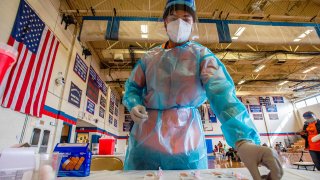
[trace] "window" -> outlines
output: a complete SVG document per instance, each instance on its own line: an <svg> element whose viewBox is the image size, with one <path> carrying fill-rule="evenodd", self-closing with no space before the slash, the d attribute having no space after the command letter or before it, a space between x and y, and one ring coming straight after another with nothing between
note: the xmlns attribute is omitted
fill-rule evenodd
<svg viewBox="0 0 320 180"><path fill-rule="evenodd" d="M50 135L50 131L48 130L44 130L44 136L43 134L42 144L41 145L47 146L48 144L49 139Z"/></svg>
<svg viewBox="0 0 320 180"><path fill-rule="evenodd" d="M41 131L40 129L36 128L34 128L32 135L31 141L31 145L33 146L37 146L39 142Z"/></svg>
<svg viewBox="0 0 320 180"><path fill-rule="evenodd" d="M307 105L307 106L311 106L312 105L317 104L317 101L315 97L311 98L305 100Z"/></svg>
<svg viewBox="0 0 320 180"><path fill-rule="evenodd" d="M50 131L48 130L44 130L42 141L39 151L39 153L46 153L47 151L49 138L50 136Z"/></svg>
<svg viewBox="0 0 320 180"><path fill-rule="evenodd" d="M306 105L305 101L302 101L295 103L297 109L299 109L305 107L306 107Z"/></svg>

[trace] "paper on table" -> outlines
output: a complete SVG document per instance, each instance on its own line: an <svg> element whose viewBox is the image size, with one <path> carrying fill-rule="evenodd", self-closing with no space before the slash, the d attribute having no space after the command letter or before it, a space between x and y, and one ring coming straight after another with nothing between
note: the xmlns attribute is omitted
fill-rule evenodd
<svg viewBox="0 0 320 180"><path fill-rule="evenodd" d="M15 170L34 169L35 167L35 148L7 148L2 151L0 159L0 171L7 170Z"/></svg>

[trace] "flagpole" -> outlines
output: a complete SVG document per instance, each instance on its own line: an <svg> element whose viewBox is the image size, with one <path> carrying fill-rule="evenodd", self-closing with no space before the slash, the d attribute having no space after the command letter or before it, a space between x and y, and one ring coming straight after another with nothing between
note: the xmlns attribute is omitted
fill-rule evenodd
<svg viewBox="0 0 320 180"><path fill-rule="evenodd" d="M265 115L263 106L261 106L262 113L263 117L263 119L265 126L268 139L270 147L272 147L270 138L269 133L268 127L265 119Z"/></svg>
<svg viewBox="0 0 320 180"><path fill-rule="evenodd" d="M70 51L68 55L68 63L64 73L66 81L65 81L66 83L69 78L68 75L71 62L71 60L77 37L78 26L76 25L75 25L73 33L72 44L71 42L71 47ZM62 103L63 103L63 99L66 92L66 85L64 85L62 89L62 93L60 98L59 101L58 110L61 111ZM56 124L55 128L54 135L53 137L55 138L52 143L51 150L52 151L55 146L56 142L55 143L58 128L58 124L59 120L60 119L56 118ZM70 137L70 134L69 135Z"/></svg>

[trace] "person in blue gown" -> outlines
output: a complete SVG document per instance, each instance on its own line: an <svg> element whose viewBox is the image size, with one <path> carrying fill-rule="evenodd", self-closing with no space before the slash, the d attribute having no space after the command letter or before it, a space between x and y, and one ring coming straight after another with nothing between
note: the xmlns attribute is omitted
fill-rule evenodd
<svg viewBox="0 0 320 180"><path fill-rule="evenodd" d="M189 40L193 25L196 20L196 8L193 0L168 0L164 12L163 18L169 41L148 51L137 63L125 85L125 93L123 99L123 103L129 111L134 122L130 135L125 160L124 170L154 170L160 167L165 170L200 169L208 169L207 152L203 128L200 115L197 108L208 100L212 109L222 124L221 128L227 142L231 147L236 148L241 159L246 165L255 179L260 179L260 174L257 167L259 163L265 165L271 170L267 177L274 179L280 179L283 173L281 166L275 154L267 147L258 146L260 142L259 135L245 107L236 97L234 83L222 62L207 48L196 42Z"/></svg>

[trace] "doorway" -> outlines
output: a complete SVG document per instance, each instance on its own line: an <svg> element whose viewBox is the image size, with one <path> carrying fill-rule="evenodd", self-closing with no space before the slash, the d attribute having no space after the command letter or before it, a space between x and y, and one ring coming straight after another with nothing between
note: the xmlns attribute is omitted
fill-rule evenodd
<svg viewBox="0 0 320 180"><path fill-rule="evenodd" d="M72 125L71 125L64 123L63 125L60 141L60 143L70 143L70 139L72 130Z"/></svg>

